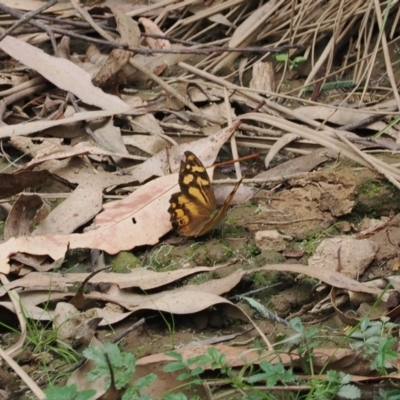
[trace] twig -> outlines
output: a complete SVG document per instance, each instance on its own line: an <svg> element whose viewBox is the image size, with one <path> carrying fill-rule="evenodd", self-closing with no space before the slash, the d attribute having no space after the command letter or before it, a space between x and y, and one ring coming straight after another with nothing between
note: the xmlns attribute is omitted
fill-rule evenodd
<svg viewBox="0 0 400 400"><path fill-rule="evenodd" d="M345 125L335 129L339 130L348 131L349 131L366 126L387 116L387 114L375 114L355 122L351 124ZM397 106L392 106L387 108L386 111L391 112L397 111L399 106L395 105Z"/></svg>
<svg viewBox="0 0 400 400"><path fill-rule="evenodd" d="M31 19L26 22L37 27L45 31L48 35L52 44L53 49L56 56L58 56L58 50L53 31L52 30L48 25L46 25L34 20L35 19ZM0 9L14 17L18 19L23 18L25 14L18 10L7 6L4 4L0 2Z"/></svg>
<svg viewBox="0 0 400 400"><path fill-rule="evenodd" d="M300 45L287 45L275 47L264 46L254 47L235 47L223 47L215 46L192 49L194 48L162 49L147 49L130 47L124 44L93 38L60 28L52 27L53 28L34 20L30 20L29 23L46 31L50 35L48 31L61 34L76 39L81 39L88 42L110 47L122 49L135 53L144 55L159 54L163 53L168 54L197 54L228 53L236 52L245 53L267 53L265 52L280 53L292 48L304 48ZM21 18L23 14L18 10L12 8L0 3L0 9L17 18ZM167 37L163 36L161 37L165 39ZM155 37L158 35L153 35L151 36Z"/></svg>
<svg viewBox="0 0 400 400"><path fill-rule="evenodd" d="M39 399L45 399L46 397L44 393L29 376L2 348L0 348L0 357L2 357L15 372L26 384L36 396Z"/></svg>
<svg viewBox="0 0 400 400"><path fill-rule="evenodd" d="M91 17L87 11L82 8L77 0L71 0L71 4L78 12L97 33L105 39L111 42L114 42L114 38L110 35L94 22L93 18Z"/></svg>
<svg viewBox="0 0 400 400"><path fill-rule="evenodd" d="M31 94L41 91L47 88L47 84L38 84L40 85L33 86L25 89L13 94L6 97L0 100L0 121L2 121L7 106L14 103L19 100L26 97Z"/></svg>
<svg viewBox="0 0 400 400"><path fill-rule="evenodd" d="M58 0L50 0L50 1L38 9L34 11L24 14L22 16L19 20L4 32L0 35L0 41L2 40L17 28L22 25L26 23L36 15L51 7L52 6L57 3Z"/></svg>
<svg viewBox="0 0 400 400"><path fill-rule="evenodd" d="M116 343L123 339L126 336L131 332L137 328L145 323L146 319L144 318L141 319L129 327L129 328L122 332L111 340L112 343Z"/></svg>
<svg viewBox="0 0 400 400"><path fill-rule="evenodd" d="M129 62L132 66L147 76L152 80L158 84L169 93L180 101L188 107L192 111L203 118L208 117L202 113L194 104L179 93L175 90L167 83L162 79L151 71L147 69L143 66L138 63L132 58Z"/></svg>

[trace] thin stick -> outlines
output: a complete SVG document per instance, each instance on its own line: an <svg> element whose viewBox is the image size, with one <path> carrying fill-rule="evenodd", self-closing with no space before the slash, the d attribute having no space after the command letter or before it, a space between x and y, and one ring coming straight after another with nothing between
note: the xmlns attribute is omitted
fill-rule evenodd
<svg viewBox="0 0 400 400"><path fill-rule="evenodd" d="M129 328L122 332L114 338L113 338L111 342L113 343L117 343L121 340L131 332L139 327L145 323L146 319L144 318L141 319L129 327Z"/></svg>
<svg viewBox="0 0 400 400"><path fill-rule="evenodd" d="M58 0L50 0L50 1L38 9L34 11L24 14L22 16L19 20L4 32L0 35L0 41L2 40L17 28L22 25L26 23L36 15L51 7L52 6L57 3Z"/></svg>
<svg viewBox="0 0 400 400"><path fill-rule="evenodd" d="M11 357L0 347L0 357L2 357L15 372L25 383L31 390L35 395L35 396L40 399L44 399L47 397L44 393L29 376Z"/></svg>
<svg viewBox="0 0 400 400"><path fill-rule="evenodd" d="M78 12L87 23L101 36L105 39L111 42L115 41L113 37L110 35L94 22L93 18L91 17L87 11L82 8L77 0L71 0L71 4Z"/></svg>
<svg viewBox="0 0 400 400"><path fill-rule="evenodd" d="M232 117L232 112L229 99L228 97L228 93L226 87L224 87L224 98L225 102L228 125L232 125L233 124ZM235 138L235 131L231 136L230 141L232 152L233 157L234 159L238 159L239 158L237 145ZM241 167L240 169L240 164L237 160L234 164L236 175L238 179L242 179Z"/></svg>

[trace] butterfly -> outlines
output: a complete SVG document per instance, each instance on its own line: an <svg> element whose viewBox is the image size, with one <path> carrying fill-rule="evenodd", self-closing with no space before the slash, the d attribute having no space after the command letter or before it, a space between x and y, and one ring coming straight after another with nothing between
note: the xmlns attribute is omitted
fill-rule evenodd
<svg viewBox="0 0 400 400"><path fill-rule="evenodd" d="M168 210L173 227L179 233L185 236L192 237L199 237L209 232L218 226L223 219L227 209L240 185L242 179L236 183L234 188L226 199L222 207L218 210L214 193L211 186L211 182L206 169L196 155L189 151L184 152L185 159L181 161L178 181L180 188L180 192L174 193L169 200L170 206Z"/></svg>

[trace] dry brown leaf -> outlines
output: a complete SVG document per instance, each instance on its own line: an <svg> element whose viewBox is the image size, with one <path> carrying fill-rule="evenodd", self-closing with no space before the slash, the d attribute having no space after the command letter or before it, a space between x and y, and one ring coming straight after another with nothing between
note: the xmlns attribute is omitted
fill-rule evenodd
<svg viewBox="0 0 400 400"><path fill-rule="evenodd" d="M7 240L13 237L24 236L29 236L35 227L35 225L40 223L50 212L50 206L46 203L44 203L41 197L35 194L22 193L17 198L6 220L4 230L4 240Z"/></svg>
<svg viewBox="0 0 400 400"><path fill-rule="evenodd" d="M133 53L122 49L113 49L109 55L106 58L98 71L94 75L92 79L93 85L101 87L107 86L107 87L113 84L116 85L119 83L125 83L123 77L117 73L121 70L121 68L127 64Z"/></svg>
<svg viewBox="0 0 400 400"><path fill-rule="evenodd" d="M116 28L119 33L121 37L119 41L127 44L131 47L139 47L141 33L137 22L124 12L118 8L114 7L110 7L111 11L113 12L116 23Z"/></svg>
<svg viewBox="0 0 400 400"><path fill-rule="evenodd" d="M185 382L177 379L177 374L164 372L163 368L166 363L161 362L157 364L154 363L137 365L133 379L134 382L150 373L155 373L157 376L157 380L151 385L140 392L146 394L152 399L158 399L166 392L178 392L185 393L189 397L197 394L202 399L206 399L203 387L196 388L196 391L192 386L187 389L181 385L186 383ZM67 383L69 385L76 384L80 392L87 389L93 389L97 392L92 399L99 399L107 391L104 389L106 386L104 377L94 381L90 382L86 379L87 375L95 366L93 362L89 360L86 363L73 372ZM90 343L101 348L102 344L97 340Z"/></svg>
<svg viewBox="0 0 400 400"><path fill-rule="evenodd" d="M86 294L84 298L121 305L132 312L149 309L178 314L188 314L200 311L217 304L224 304L233 307L231 303L219 295L228 292L239 283L241 278L250 271L237 270L229 276L197 285L190 285L160 293L151 294L136 294L130 290L122 289L115 283L111 283L106 293L94 292ZM23 305L27 305L31 317L47 320L53 316L52 312L40 313L36 306L47 301L50 297L53 301L67 297L74 296L74 294L63 291L72 285L67 275L55 274L33 274L13 282L0 289L0 295L4 295L15 287L25 287L26 290L21 293L21 301ZM192 270L181 270L172 277L167 273L146 273L152 271L140 270L127 275L132 275L130 282L129 287L135 286L134 275L140 283L140 275L144 274L144 279L140 286L149 288L158 287L190 274ZM106 319L100 325L115 323L127 317L131 313L121 313L106 309L92 309L96 316ZM123 286L121 282L126 274L115 274L111 273L104 277L100 274L91 277L95 284L97 279L102 279L98 282L111 282L113 278ZM203 267L194 269L198 272L213 270L217 267ZM82 283L82 275L86 278L89 274L72 274ZM51 286L51 295L45 290ZM247 319L241 311L240 317ZM224 265L217 268L225 267ZM32 279L28 278L32 275Z"/></svg>
<svg viewBox="0 0 400 400"><path fill-rule="evenodd" d="M368 239L358 239L346 236L326 239L321 242L312 256L308 261L309 267L321 269L325 271L330 270L337 271L353 279L357 279L357 277L363 276L366 269L374 259L379 247L377 243Z"/></svg>
<svg viewBox="0 0 400 400"><path fill-rule="evenodd" d="M32 304L28 301L24 303L21 300L21 304L24 310L24 315L28 318L35 320L44 321L51 321L54 317L54 311L45 310ZM0 307L6 308L10 311L15 313L16 311L12 303L5 301L0 303ZM47 292L47 300L48 298L48 290ZM42 301L46 301L45 299Z"/></svg>
<svg viewBox="0 0 400 400"><path fill-rule="evenodd" d="M0 198L4 198L12 196L19 193L28 188L36 188L50 180L52 175L47 171L22 171L15 173L11 174L5 173L0 173Z"/></svg>
<svg viewBox="0 0 400 400"><path fill-rule="evenodd" d="M122 289L133 288L139 288L144 291L158 288L167 285L184 278L200 272L211 272L233 264L231 263L219 265L214 267L198 267L187 269L188 268L164 272L155 272L145 268L137 268L128 273L124 274L109 272L101 272L93 276L90 280L91 284L109 283L117 285ZM8 291L18 287L27 290L45 290L50 287L54 291L62 291L81 283L92 274L88 273L70 273L66 274L50 273L38 273L32 272L29 275L14 281L4 287L0 287L0 297L6 294ZM31 299L31 304L40 304L41 300L35 301ZM220 288L223 287L221 278L219 281Z"/></svg>
<svg viewBox="0 0 400 400"><path fill-rule="evenodd" d="M129 250L141 245L156 244L161 236L165 235L172 228L167 211L170 197L177 189L177 175L169 175L157 179L139 188L133 193L122 200L107 204L104 211L98 215L91 230L81 234L61 235L45 235L41 236L13 238L0 245L0 271L7 274L9 270L8 260L9 256L18 252L22 252L30 254L50 255L55 260L63 257L68 245L70 249L81 248L97 249L105 251L110 254L115 254L124 250ZM45 241L46 245L42 246Z"/></svg>
<svg viewBox="0 0 400 400"><path fill-rule="evenodd" d="M270 179L280 177L288 178L293 175L303 172L309 172L316 168L319 165L326 161L334 159L337 157L338 153L330 149L325 148L321 148L313 151L307 155L301 156L283 163L267 171L262 172L254 177L260 179L264 179L267 181Z"/></svg>
<svg viewBox="0 0 400 400"><path fill-rule="evenodd" d="M138 21L145 29L145 33L155 35L165 36L164 32L151 20L142 16ZM151 49L170 49L171 46L169 41L165 39L161 39L157 38L157 39L150 37L146 37L146 41Z"/></svg>
<svg viewBox="0 0 400 400"><path fill-rule="evenodd" d="M102 148L92 145L87 142L81 142L74 146L69 146L65 145L58 148L51 149L49 154L46 149L46 154L41 154L27 163L24 169L31 169L35 166L51 160L59 160L67 158L71 158L75 156L81 155L85 155L89 154L94 155L115 156L119 156L130 159L141 160L146 159L143 157L133 156L129 155L130 154L110 152L102 149Z"/></svg>
<svg viewBox="0 0 400 400"><path fill-rule="evenodd" d="M369 287L336 271L326 270L319 268L311 267L299 264L278 264L276 265L268 265L261 268L260 269L268 271L269 270L290 272L303 274L312 277L337 288L345 289L357 292L368 293L381 296L382 290Z"/></svg>
<svg viewBox="0 0 400 400"><path fill-rule="evenodd" d="M96 394L90 398L94 400L98 399L106 392L108 377L107 375L102 375L94 381L90 381L87 379L87 375L91 370L95 368L96 364L92 360L87 360L81 367L74 371L74 372L69 378L66 385L71 385L76 384L78 391L83 391L87 389L91 389L95 390ZM90 344L90 345L102 348L103 344L94 336Z"/></svg>
<svg viewBox="0 0 400 400"><path fill-rule="evenodd" d="M122 100L115 96L107 94L100 89L95 87L91 82L91 76L69 60L50 56L39 49L11 36L8 36L0 42L0 48L5 52L15 59L37 71L40 74L59 88L71 92L77 96L83 101L88 104L97 106L105 110L112 110L120 112L129 110L129 108Z"/></svg>
<svg viewBox="0 0 400 400"><path fill-rule="evenodd" d="M47 302L49 298L49 290L44 291L35 291L25 292L21 294L21 303L26 317L34 320L45 321L52 321L54 317L54 311L46 310L35 305ZM97 308L89 309L98 317L102 319L98 326L109 326L118 323L127 318L133 313L131 312L120 312L108 309L109 308ZM62 292L56 292L51 294L52 300L60 300L65 299L66 294ZM16 312L12 303L6 301L4 302L0 302L0 306L5 308L12 312Z"/></svg>

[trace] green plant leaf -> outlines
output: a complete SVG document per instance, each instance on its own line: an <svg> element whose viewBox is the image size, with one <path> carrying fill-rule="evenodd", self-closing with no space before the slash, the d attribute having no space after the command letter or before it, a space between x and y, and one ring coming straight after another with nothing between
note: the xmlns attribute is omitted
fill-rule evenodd
<svg viewBox="0 0 400 400"><path fill-rule="evenodd" d="M172 362L164 366L163 371L166 372L175 372L186 368L186 366L183 362L177 361L179 362Z"/></svg>
<svg viewBox="0 0 400 400"><path fill-rule="evenodd" d="M337 392L337 396L339 396L349 400L358 399L361 397L361 392L359 388L354 385L348 384L340 387L339 391Z"/></svg>
<svg viewBox="0 0 400 400"><path fill-rule="evenodd" d="M77 392L77 387L74 383L73 385L63 386L65 387L50 386L45 389L44 392L46 395L46 400L88 400L93 397L96 393L96 391L92 389L88 389L81 392Z"/></svg>
<svg viewBox="0 0 400 400"><path fill-rule="evenodd" d="M187 396L182 393L178 393L176 394L168 394L163 397L163 400L187 400Z"/></svg>
<svg viewBox="0 0 400 400"><path fill-rule="evenodd" d="M288 55L286 54L276 54L275 57L276 61L281 62L286 62L287 58L288 60Z"/></svg>
<svg viewBox="0 0 400 400"><path fill-rule="evenodd" d="M127 385L131 381L136 369L136 360L133 354L121 351L117 344L111 343L105 343L103 347L90 346L84 350L83 355L87 358L93 361L96 365L87 375L88 381L93 381L101 377L110 377L110 369L105 354L107 354L114 374L115 385L117 389L121 389Z"/></svg>
<svg viewBox="0 0 400 400"><path fill-rule="evenodd" d="M136 380L134 385L139 391L149 386L156 381L157 377L158 376L154 373L149 373L149 374Z"/></svg>

